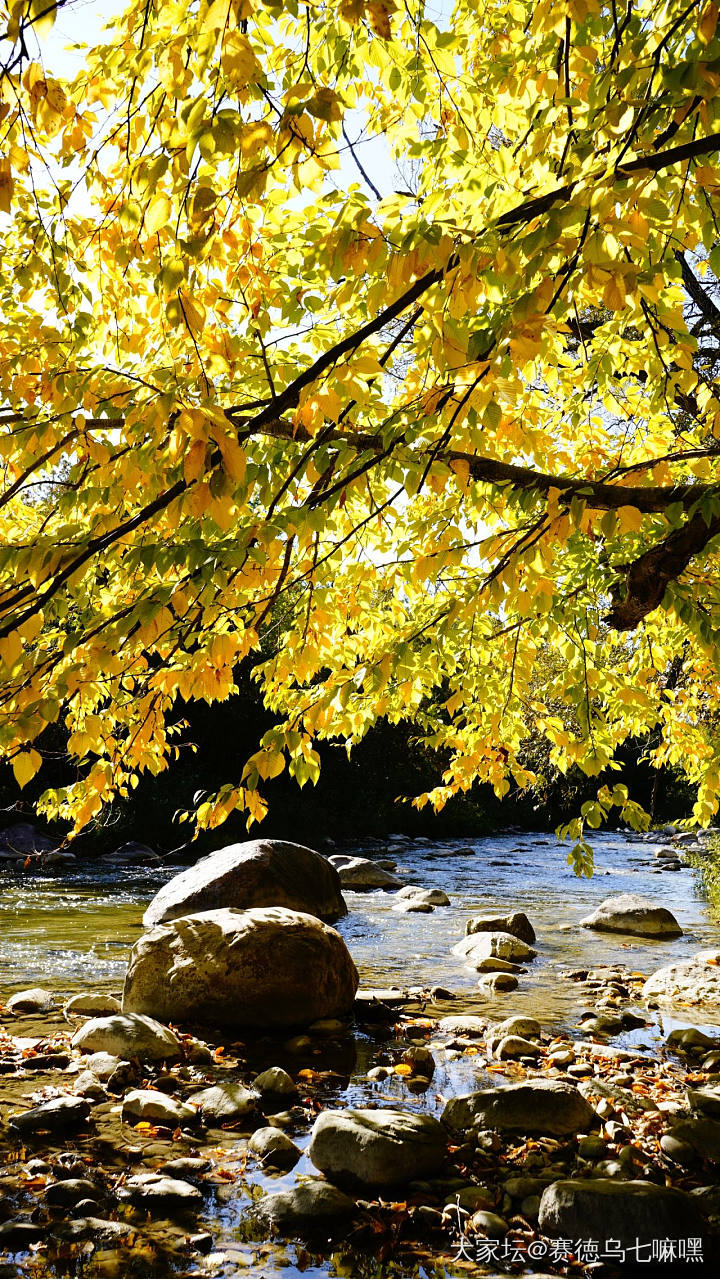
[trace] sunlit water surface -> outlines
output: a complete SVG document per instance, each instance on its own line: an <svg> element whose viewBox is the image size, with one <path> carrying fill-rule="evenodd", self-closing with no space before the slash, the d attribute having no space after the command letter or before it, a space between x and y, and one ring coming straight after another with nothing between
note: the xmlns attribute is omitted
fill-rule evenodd
<svg viewBox="0 0 720 1279"><path fill-rule="evenodd" d="M475 1012L498 1018L521 1012L537 1017L545 1028L578 1033L578 1017L589 1006L580 986L561 975L569 969L619 963L646 974L665 964L690 956L702 946L720 946L720 934L691 870L658 873L653 854L660 844L609 834L595 838L596 870L593 879L578 879L566 863L566 849L550 836L507 833L476 839L390 845L387 850L342 847L344 851L394 857L404 882L444 889L452 903L429 914L403 914L393 911L394 893L345 893L349 914L337 926L354 957L364 987L446 987L457 996L442 1012ZM120 994L129 948L140 933L143 910L157 889L180 868L106 870L98 863L56 876L0 874L0 1000L19 988L37 985L65 994L94 988ZM441 1058L430 1091L415 1097L398 1076L370 1086L364 1077L378 1047L368 1035L358 1034L335 1046L322 1066L335 1066L345 1078L325 1096L329 1104L399 1104L437 1113L448 1095L491 1081L470 1057L448 1062ZM521 976L517 991L488 999L479 994L476 974L451 953L453 945L464 935L467 919L488 908L525 910L536 928L538 957ZM651 942L578 928L578 922L607 896L627 892L638 893L670 908L684 929L682 938ZM269 1179L250 1173L244 1185L208 1203L204 1223L215 1233L217 1247L245 1248L259 1260L244 1232L254 1182L280 1189L292 1184L298 1174L314 1172L305 1156L291 1175ZM650 1053L672 1026L714 1024L690 1011L685 1020L654 1012L652 1025L612 1041ZM261 1257L265 1276L300 1273L293 1245ZM313 1279L325 1279L341 1272L338 1256L316 1265L303 1257L303 1273ZM237 1274L238 1256L229 1259L226 1274ZM294 1137L304 1147L308 1135Z"/></svg>

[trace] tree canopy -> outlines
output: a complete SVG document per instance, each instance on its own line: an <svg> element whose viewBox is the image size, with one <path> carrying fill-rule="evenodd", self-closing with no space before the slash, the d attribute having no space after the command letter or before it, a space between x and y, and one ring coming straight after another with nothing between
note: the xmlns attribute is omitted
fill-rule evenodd
<svg viewBox="0 0 720 1279"><path fill-rule="evenodd" d="M287 767L301 785L317 778L319 738L356 743L379 717L411 720L446 762L442 784L415 801L439 806L480 778L502 793L535 780L520 755L529 736L548 739L553 766L602 773L628 738L645 739L653 763L679 765L697 788L696 820L709 822L720 796L718 647L720 523L720 37L716 3L637 0L462 0L437 6L418 0L203 0L132 3L64 74L48 0L4 0L0 118L1 323L0 328L0 748L23 785L42 768L42 732L63 722L78 780L44 797L45 810L83 826L114 796L170 764L178 743L177 700L228 698L238 662L254 652L265 699L279 719L248 762L228 757L228 783L201 803L192 820L212 828L236 808L257 822L266 812L265 782ZM634 824L645 820L622 783L587 804L581 819L597 826L614 806Z"/></svg>

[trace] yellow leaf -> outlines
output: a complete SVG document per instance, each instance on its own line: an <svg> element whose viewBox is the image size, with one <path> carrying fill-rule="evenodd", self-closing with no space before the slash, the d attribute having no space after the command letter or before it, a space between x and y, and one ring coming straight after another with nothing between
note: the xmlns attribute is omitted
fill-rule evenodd
<svg viewBox="0 0 720 1279"><path fill-rule="evenodd" d="M33 749L28 752L23 752L16 756L12 762L13 772L18 785L22 788L33 778L39 769L42 763L42 758L38 752Z"/></svg>
<svg viewBox="0 0 720 1279"><path fill-rule="evenodd" d="M626 296L624 278L620 273L611 275L606 284L603 293L603 302L610 310L617 311L623 309L626 303Z"/></svg>
<svg viewBox="0 0 720 1279"><path fill-rule="evenodd" d="M152 199L147 207L145 217L145 229L151 234L155 234L168 224L171 212L171 204L167 195L159 194Z"/></svg>
<svg viewBox="0 0 720 1279"><path fill-rule="evenodd" d="M11 175L10 161L5 158L0 161L0 212L10 213L14 188L14 180Z"/></svg>
<svg viewBox="0 0 720 1279"><path fill-rule="evenodd" d="M641 528L643 520L642 513L635 507L628 505L619 508L616 513L617 518L621 531L626 532L633 532L637 531Z"/></svg>
<svg viewBox="0 0 720 1279"><path fill-rule="evenodd" d="M223 463L223 468L227 475L235 482L239 484L244 481L246 470L246 456L235 437L228 435L220 434L218 440L218 444L221 452Z"/></svg>
<svg viewBox="0 0 720 1279"><path fill-rule="evenodd" d="M718 6L714 3L710 3L706 8L700 21L698 29L698 34L703 44L708 45L715 34L718 21Z"/></svg>
<svg viewBox="0 0 720 1279"><path fill-rule="evenodd" d="M199 479L204 472L206 453L206 445L204 441L200 440L196 440L191 446L185 456L184 463L184 475L186 482L191 483Z"/></svg>
<svg viewBox="0 0 720 1279"><path fill-rule="evenodd" d="M0 640L0 657L2 661L7 667L11 668L19 661L22 654L22 641L21 636L18 630L13 630L4 639Z"/></svg>
<svg viewBox="0 0 720 1279"><path fill-rule="evenodd" d="M367 11L370 24L374 32L383 39L390 39L392 34L390 19L390 15L396 7L392 0L370 0L367 6Z"/></svg>

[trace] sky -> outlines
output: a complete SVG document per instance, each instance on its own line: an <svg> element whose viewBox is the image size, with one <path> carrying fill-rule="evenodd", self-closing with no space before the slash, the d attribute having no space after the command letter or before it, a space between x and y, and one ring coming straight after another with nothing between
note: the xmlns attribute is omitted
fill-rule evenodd
<svg viewBox="0 0 720 1279"><path fill-rule="evenodd" d="M67 0L58 11L54 28L39 42L39 55L44 64L58 77L71 77L82 65L84 55L83 50L74 46L85 44L92 45L100 39L104 25L127 7L133 0ZM390 195L398 184L398 178L383 138L362 138L363 122L357 113L349 113L346 119L346 130L362 166L382 196ZM364 190L372 195L348 148L344 148L340 157L340 170L334 173L333 181L341 189L347 189L352 183L359 183Z"/></svg>

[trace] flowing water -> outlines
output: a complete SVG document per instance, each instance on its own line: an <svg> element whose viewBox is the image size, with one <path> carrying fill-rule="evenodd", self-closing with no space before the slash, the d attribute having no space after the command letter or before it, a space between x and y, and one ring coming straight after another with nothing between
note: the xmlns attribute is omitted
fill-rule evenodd
<svg viewBox="0 0 720 1279"><path fill-rule="evenodd" d="M577 1034L578 1018L589 1007L581 989L562 975L569 970L618 962L646 975L669 962L688 957L702 947L720 945L719 926L713 922L692 870L659 872L653 854L661 844L613 833L595 838L596 870L593 879L578 879L566 863L566 849L549 835L505 833L472 840L390 842L386 850L368 849L370 856L392 856L405 883L444 889L452 903L425 915L393 912L394 893L345 893L349 914L337 924L358 966L362 987L445 987L456 995L440 1013L473 1012L499 1019L519 1012L537 1017L545 1029ZM150 898L179 867L103 870L102 862L53 875L0 874L0 1001L13 991L37 984L63 995L95 989L120 994L129 947L141 932L141 915ZM249 1169L232 1186L213 1192L200 1224L213 1232L216 1249L229 1248L227 1268L188 1270L188 1274L236 1275L247 1265L261 1265L265 1277L304 1273L312 1279L324 1279L344 1272L338 1255L316 1263L293 1247L265 1249L249 1227L253 1195L260 1189L287 1188L299 1174L314 1172L306 1156L291 1175L268 1178ZM354 1034L325 1050L321 1061L311 1055L293 1062L272 1046L267 1064L336 1069L342 1077L324 1096L329 1105L396 1104L437 1112L449 1094L492 1082L470 1057L439 1062L432 1088L422 1096L413 1095L401 1078L393 1075L378 1086L368 1084L365 1073L383 1047L369 1034ZM477 989L477 974L451 953L470 917L488 909L524 909L536 928L538 956L520 977L517 991L487 999ZM679 939L654 941L588 931L577 924L607 896L636 892L672 909L684 931ZM649 1054L673 1026L706 1023L690 1009L684 1021L654 1012L653 1024L612 1041ZM245 1167L240 1140L234 1163L231 1139L222 1156L225 1168ZM449 1274L449 1270L421 1269L419 1274ZM360 844L342 851L364 854ZM305 1147L308 1134L293 1137Z"/></svg>
<svg viewBox="0 0 720 1279"><path fill-rule="evenodd" d="M452 903L430 914L404 914L393 911L394 893L345 893L349 915L337 925L358 965L362 986L445 986L459 995L458 1008L496 1015L532 1011L548 1028L574 1025L579 994L573 984L560 980L564 969L620 962L645 973L720 942L720 926L712 921L692 870L658 872L652 855L661 844L609 833L595 837L596 870L592 879L578 879L566 863L566 848L550 836L524 833L487 836L471 842L456 840L391 844L384 855L393 856L406 883L444 889ZM0 874L0 997L36 983L60 993L94 989L121 992L128 950L141 931L141 917L150 898L178 868L103 870L101 863L56 875ZM466 920L486 909L524 909L538 935L538 955L515 992L488 1000L477 994L477 975L452 954L452 946L464 935ZM578 922L608 896L629 891L649 897L673 910L685 933L676 940L647 941L577 928ZM342 851L364 854L362 844Z"/></svg>

